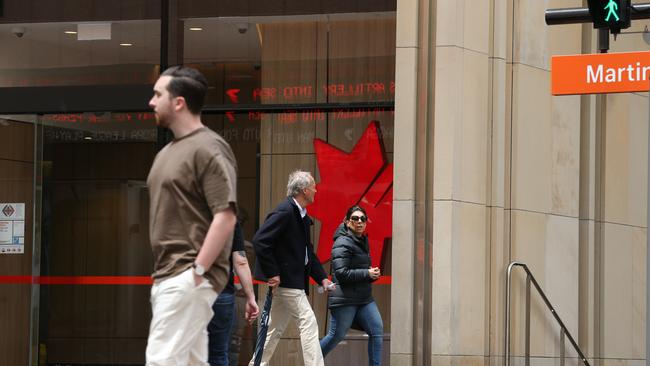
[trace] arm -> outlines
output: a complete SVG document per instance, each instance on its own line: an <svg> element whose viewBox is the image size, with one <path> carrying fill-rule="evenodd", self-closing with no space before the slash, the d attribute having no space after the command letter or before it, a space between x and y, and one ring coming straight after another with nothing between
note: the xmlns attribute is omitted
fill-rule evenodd
<svg viewBox="0 0 650 366"><path fill-rule="evenodd" d="M338 245L335 243L332 253L332 268L338 281L342 283L347 283L369 281L370 279L370 274L368 269L361 268L357 269L349 268L349 258L351 254L345 246L341 244Z"/></svg>
<svg viewBox="0 0 650 366"><path fill-rule="evenodd" d="M256 254L256 259L260 266L265 277L269 279L270 285L275 286L279 284L279 280L280 269L275 256L276 238L281 234L285 227L287 222L290 218L291 213L283 210L278 210L269 214L264 222L257 232L253 239L253 243Z"/></svg>
<svg viewBox="0 0 650 366"><path fill-rule="evenodd" d="M220 154L213 155L214 151L205 149L197 152L194 163L201 174L198 180L199 187L212 214L213 218L202 245L194 262L201 265L207 270L211 267L216 259L225 247L230 253L230 239L233 233L236 222L236 165ZM201 278L194 273L195 283L200 284Z"/></svg>
<svg viewBox="0 0 650 366"><path fill-rule="evenodd" d="M252 277L249 265L244 251L235 251L232 255L234 271L238 276L247 300L246 305L246 319L250 321L254 320L259 314L259 309L255 299L253 288Z"/></svg>
<svg viewBox="0 0 650 366"><path fill-rule="evenodd" d="M204 242L196 258L196 263L202 265L204 268L209 269L226 245L227 242L233 232L236 221L236 217L232 207L228 207L215 215L206 235ZM195 274L195 281L198 285L203 279Z"/></svg>

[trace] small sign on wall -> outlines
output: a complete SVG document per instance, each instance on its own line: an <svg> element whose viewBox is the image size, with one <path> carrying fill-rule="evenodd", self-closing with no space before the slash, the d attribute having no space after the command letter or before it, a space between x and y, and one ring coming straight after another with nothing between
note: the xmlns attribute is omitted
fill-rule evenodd
<svg viewBox="0 0 650 366"><path fill-rule="evenodd" d="M20 254L24 253L25 232L25 203L0 203L0 254Z"/></svg>

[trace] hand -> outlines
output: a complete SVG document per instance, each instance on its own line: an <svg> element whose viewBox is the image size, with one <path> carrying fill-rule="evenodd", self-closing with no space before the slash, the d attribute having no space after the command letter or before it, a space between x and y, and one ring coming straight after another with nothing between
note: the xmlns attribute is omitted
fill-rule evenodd
<svg viewBox="0 0 650 366"><path fill-rule="evenodd" d="M381 275L379 267L370 267L368 271L371 279L374 280L378 279L380 276Z"/></svg>
<svg viewBox="0 0 650 366"><path fill-rule="evenodd" d="M321 284L322 284L323 289L328 292L334 291L336 289L336 285L328 279L327 278L323 280Z"/></svg>
<svg viewBox="0 0 650 366"><path fill-rule="evenodd" d="M193 276L195 285L197 287L206 279L202 276L197 275L193 270L192 272Z"/></svg>
<svg viewBox="0 0 650 366"><path fill-rule="evenodd" d="M277 288L279 286L280 282L280 276L276 276L269 278L267 283L269 287L270 287L273 289Z"/></svg>
<svg viewBox="0 0 650 366"><path fill-rule="evenodd" d="M258 317L259 313L259 308L256 302L254 297L250 298L247 298L246 306L245 311L245 317L248 322L251 323Z"/></svg>

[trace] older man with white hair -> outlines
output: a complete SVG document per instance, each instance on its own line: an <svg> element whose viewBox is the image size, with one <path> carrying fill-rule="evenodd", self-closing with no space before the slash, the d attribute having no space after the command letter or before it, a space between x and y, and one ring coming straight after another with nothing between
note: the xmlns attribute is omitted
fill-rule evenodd
<svg viewBox="0 0 650 366"><path fill-rule="evenodd" d="M267 365L290 319L297 320L305 365L322 366L324 362L319 342L317 320L307 298L310 277L329 291L331 283L314 252L310 236L310 227L314 223L307 214L306 207L313 202L316 191L314 177L308 172L299 170L290 174L287 187L287 199L278 205L267 217L253 239L256 255L256 277L266 280L274 294L269 326L261 365Z"/></svg>

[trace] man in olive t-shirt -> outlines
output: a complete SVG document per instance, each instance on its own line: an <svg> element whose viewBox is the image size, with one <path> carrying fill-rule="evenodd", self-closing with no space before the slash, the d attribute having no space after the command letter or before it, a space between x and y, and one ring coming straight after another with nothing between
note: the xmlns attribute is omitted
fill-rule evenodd
<svg viewBox="0 0 650 366"><path fill-rule="evenodd" d="M212 305L227 283L230 269L229 259L236 216L236 162L231 149L225 140L202 124L200 114L207 88L207 80L196 70L184 67L172 67L163 73L154 86L154 95L149 104L154 110L159 126L170 128L175 138L157 154L147 180L150 198L150 237L154 260L154 284L151 291L152 317L145 359L148 366L169 365L207 365L208 343L206 328L212 316Z"/></svg>

